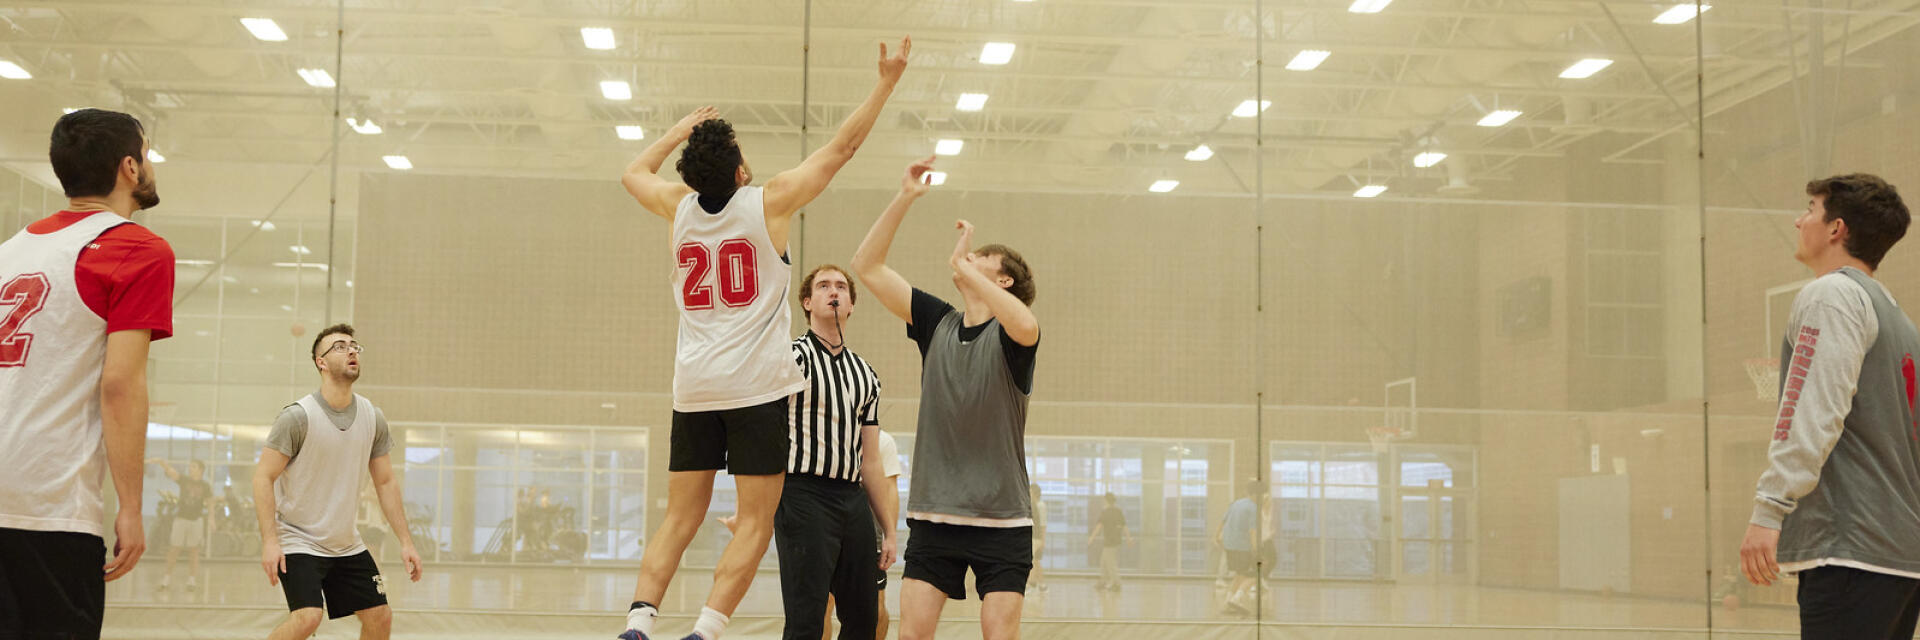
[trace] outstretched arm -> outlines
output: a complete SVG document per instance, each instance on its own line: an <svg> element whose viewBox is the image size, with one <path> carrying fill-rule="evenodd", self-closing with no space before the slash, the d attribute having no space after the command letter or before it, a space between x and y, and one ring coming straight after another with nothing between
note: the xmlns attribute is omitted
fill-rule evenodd
<svg viewBox="0 0 1920 640"><path fill-rule="evenodd" d="M925 175L932 169L933 157L929 156L909 166L900 191L875 223L855 253L851 263L856 275L890 312L908 323L912 322L912 287L907 280L886 264L890 246L907 211L915 201L931 189L925 182Z"/></svg>
<svg viewBox="0 0 1920 640"><path fill-rule="evenodd" d="M954 271L956 284L964 292L970 293L985 301L1009 338L1021 345L1031 347L1038 343L1039 327L1037 318L1026 304L971 264L980 258L971 254L972 225L963 219L955 223L960 232L960 237L949 263Z"/></svg>
<svg viewBox="0 0 1920 640"><path fill-rule="evenodd" d="M765 191L765 213L769 219L784 219L817 197L864 142L906 67L912 41L909 36L900 42L896 55L890 56L886 44L880 43L879 79L868 97L843 122L832 140L812 154L797 167L777 174L767 183Z"/></svg>
<svg viewBox="0 0 1920 640"><path fill-rule="evenodd" d="M622 184L631 195L649 211L671 221L675 204L693 190L685 184L670 182L657 175L665 160L677 147L688 139L695 125L718 117L718 111L711 106L699 108L684 118L646 148L625 170L622 177Z"/></svg>

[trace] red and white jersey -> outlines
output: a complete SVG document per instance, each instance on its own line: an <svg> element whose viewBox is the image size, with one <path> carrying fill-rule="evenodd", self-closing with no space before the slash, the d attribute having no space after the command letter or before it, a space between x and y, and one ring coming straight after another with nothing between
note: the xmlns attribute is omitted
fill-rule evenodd
<svg viewBox="0 0 1920 640"><path fill-rule="evenodd" d="M780 249L773 246L766 227L762 188L742 186L719 213L708 213L698 203L698 194L688 194L677 206L671 237L673 255L677 263L672 282L680 310L674 384L674 410L681 412L715 411L753 406L778 400L806 388L806 380L792 356L789 344L791 318L787 300L791 284L791 268Z"/></svg>
<svg viewBox="0 0 1920 640"><path fill-rule="evenodd" d="M109 322L84 301L75 271L81 254L105 232L131 221L103 211L46 234L23 230L0 246L0 528L76 532L105 536L101 494L106 468L100 393Z"/></svg>

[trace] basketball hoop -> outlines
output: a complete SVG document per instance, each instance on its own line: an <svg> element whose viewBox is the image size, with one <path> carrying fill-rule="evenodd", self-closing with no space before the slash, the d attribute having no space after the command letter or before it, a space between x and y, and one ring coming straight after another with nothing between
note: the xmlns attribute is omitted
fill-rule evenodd
<svg viewBox="0 0 1920 640"><path fill-rule="evenodd" d="M1744 368L1755 387L1756 395L1759 400L1771 402L1777 401L1780 387L1780 381L1779 360L1769 358L1751 358L1743 361Z"/></svg>
<svg viewBox="0 0 1920 640"><path fill-rule="evenodd" d="M1386 453L1391 443L1409 437L1410 433L1407 429L1389 426L1368 427L1367 434L1373 450L1377 454Z"/></svg>

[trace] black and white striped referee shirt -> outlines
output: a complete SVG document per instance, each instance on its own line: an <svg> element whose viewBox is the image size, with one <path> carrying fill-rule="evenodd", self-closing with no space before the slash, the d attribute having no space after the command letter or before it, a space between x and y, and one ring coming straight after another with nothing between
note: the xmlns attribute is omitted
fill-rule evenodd
<svg viewBox="0 0 1920 640"><path fill-rule="evenodd" d="M877 410L880 385L877 375L868 363L850 350L844 349L836 356L818 336L810 331L792 342L793 353L809 383L806 388L792 396L789 405L790 445L787 471L853 482L861 480L861 433L863 425L879 425Z"/></svg>

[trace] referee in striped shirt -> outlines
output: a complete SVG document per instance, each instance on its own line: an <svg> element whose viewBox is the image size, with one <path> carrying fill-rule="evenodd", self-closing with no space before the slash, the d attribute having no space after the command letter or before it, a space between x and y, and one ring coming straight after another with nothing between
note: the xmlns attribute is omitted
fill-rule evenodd
<svg viewBox="0 0 1920 640"><path fill-rule="evenodd" d="M821 265L806 275L798 298L807 314L811 331L792 342L793 354L811 383L789 401L790 443L787 480L775 520L775 535L786 618L784 640L819 640L822 636L829 593L833 594L841 627L840 640L872 640L877 622L877 575L893 564L896 546L894 527L885 525L879 550L874 545L876 519L890 525L898 515L897 485L885 476L878 446L862 446L877 441L879 380L868 363L845 347L841 326L850 318L856 297L853 282L839 266Z"/></svg>

